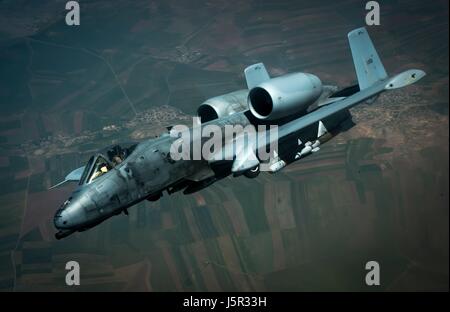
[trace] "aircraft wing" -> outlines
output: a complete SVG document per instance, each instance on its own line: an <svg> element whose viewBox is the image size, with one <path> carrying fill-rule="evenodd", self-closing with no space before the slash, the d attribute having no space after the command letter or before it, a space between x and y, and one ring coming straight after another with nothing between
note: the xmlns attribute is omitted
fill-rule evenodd
<svg viewBox="0 0 450 312"><path fill-rule="evenodd" d="M233 163L231 172L243 172L260 164L255 155L257 150L264 149L274 141L294 133L315 123L317 123L328 117L341 111L349 109L354 106L375 96L382 92L406 86L414 83L425 76L425 72L416 69L412 69L403 72L393 77L375 82L370 86L350 96L325 105L299 118L282 125L278 126L278 134L276 137L269 135L263 140L259 140L259 136L256 137L256 142L251 143L252 147L248 148L241 146L236 146L230 149L224 148L213 154L208 161L211 163L220 160L234 158L226 152L232 153L236 156ZM226 144L233 145L238 144L239 141L235 139Z"/></svg>
<svg viewBox="0 0 450 312"><path fill-rule="evenodd" d="M369 87L358 92L344 99L322 107L297 119L287 123L278 127L278 138L270 138L269 144L273 140L287 136L336 113L343 110L349 109L354 106L384 91L400 88L414 83L426 75L424 71L415 69L411 69L403 72L391 78L376 82ZM258 142L257 148L263 148L269 143L265 142Z"/></svg>
<svg viewBox="0 0 450 312"><path fill-rule="evenodd" d="M340 101L327 105L297 119L285 124L278 127L278 134L279 138L281 138L298 131L310 125L320 121L325 118L330 116L343 110L348 109L367 99L384 91L385 82L380 82L370 87L359 92Z"/></svg>

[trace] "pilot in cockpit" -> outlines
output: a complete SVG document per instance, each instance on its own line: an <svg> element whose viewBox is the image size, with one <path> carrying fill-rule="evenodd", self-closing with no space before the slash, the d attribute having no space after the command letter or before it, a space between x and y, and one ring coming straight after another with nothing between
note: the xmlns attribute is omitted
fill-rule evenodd
<svg viewBox="0 0 450 312"><path fill-rule="evenodd" d="M106 173L111 169L109 165L106 163L101 163L94 172L90 180L91 181L92 181L98 177Z"/></svg>
<svg viewBox="0 0 450 312"><path fill-rule="evenodd" d="M114 165L115 166L121 163L122 163L123 160L122 159L119 155L115 155L112 160L112 161Z"/></svg>
<svg viewBox="0 0 450 312"><path fill-rule="evenodd" d="M116 166L122 162L126 157L126 150L124 150L121 146L117 145L108 151L108 156L114 166Z"/></svg>

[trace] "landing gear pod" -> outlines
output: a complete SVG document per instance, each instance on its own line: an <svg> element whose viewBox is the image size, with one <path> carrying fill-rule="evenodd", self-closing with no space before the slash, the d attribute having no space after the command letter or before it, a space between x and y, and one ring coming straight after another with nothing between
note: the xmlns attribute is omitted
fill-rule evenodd
<svg viewBox="0 0 450 312"><path fill-rule="evenodd" d="M256 178L260 173L260 167L259 165L255 167L251 169L250 169L242 174L246 177L252 179L252 178Z"/></svg>

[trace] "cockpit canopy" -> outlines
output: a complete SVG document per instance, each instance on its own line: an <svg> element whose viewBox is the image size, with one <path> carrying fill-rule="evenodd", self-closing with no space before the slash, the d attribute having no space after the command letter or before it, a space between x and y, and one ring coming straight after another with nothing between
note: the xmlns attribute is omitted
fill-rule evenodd
<svg viewBox="0 0 450 312"><path fill-rule="evenodd" d="M80 185L84 184L88 184L100 176L106 173L113 168L112 164L101 154L98 154L91 157L88 162L82 175L79 183Z"/></svg>
<svg viewBox="0 0 450 312"><path fill-rule="evenodd" d="M79 185L88 184L95 180L97 178L105 174L121 163L134 149L136 145L131 145L133 146L127 148L123 148L118 145L116 145L111 148L107 150L106 155L99 153L91 157L87 163L79 181Z"/></svg>

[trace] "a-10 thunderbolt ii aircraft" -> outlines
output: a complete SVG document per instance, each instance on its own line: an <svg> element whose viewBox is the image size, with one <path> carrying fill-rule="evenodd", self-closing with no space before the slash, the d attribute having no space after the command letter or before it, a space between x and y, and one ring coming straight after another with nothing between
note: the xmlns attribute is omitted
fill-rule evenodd
<svg viewBox="0 0 450 312"><path fill-rule="evenodd" d="M186 194L198 191L229 175L255 177L263 166L271 173L278 171L291 162L301 159L320 150L320 145L338 133L352 127L350 108L360 103L373 100L382 92L410 85L426 75L423 71L416 69L408 70L394 76L388 76L365 28L358 28L347 34L357 76L358 84L338 90L333 90L323 85L317 76L307 73L294 73L271 78L262 63L251 65L244 70L248 89L233 92L210 99L199 106L198 112L201 122L187 130L190 134L211 125L223 130L227 125L258 128L262 126L277 125L276 139L270 137L266 140L246 140L245 148L241 148L237 142L239 135L221 136L218 141L222 147L232 146L231 155L224 157L226 149L220 148L215 152L192 159L188 157L175 158L171 149L175 142L180 142L180 135L173 136L170 129L159 137L128 146L114 146L105 153L92 156L86 165L71 172L62 183L77 180L79 185L54 216L54 225L59 230L54 236L59 239L78 231L84 231L121 212L128 214L127 208L143 200L158 200L165 190L168 194L182 190ZM274 140L279 144L269 159L261 160L261 155ZM190 146L204 147L205 139L193 136L188 139ZM258 131L258 138L266 136L270 132L268 127Z"/></svg>

